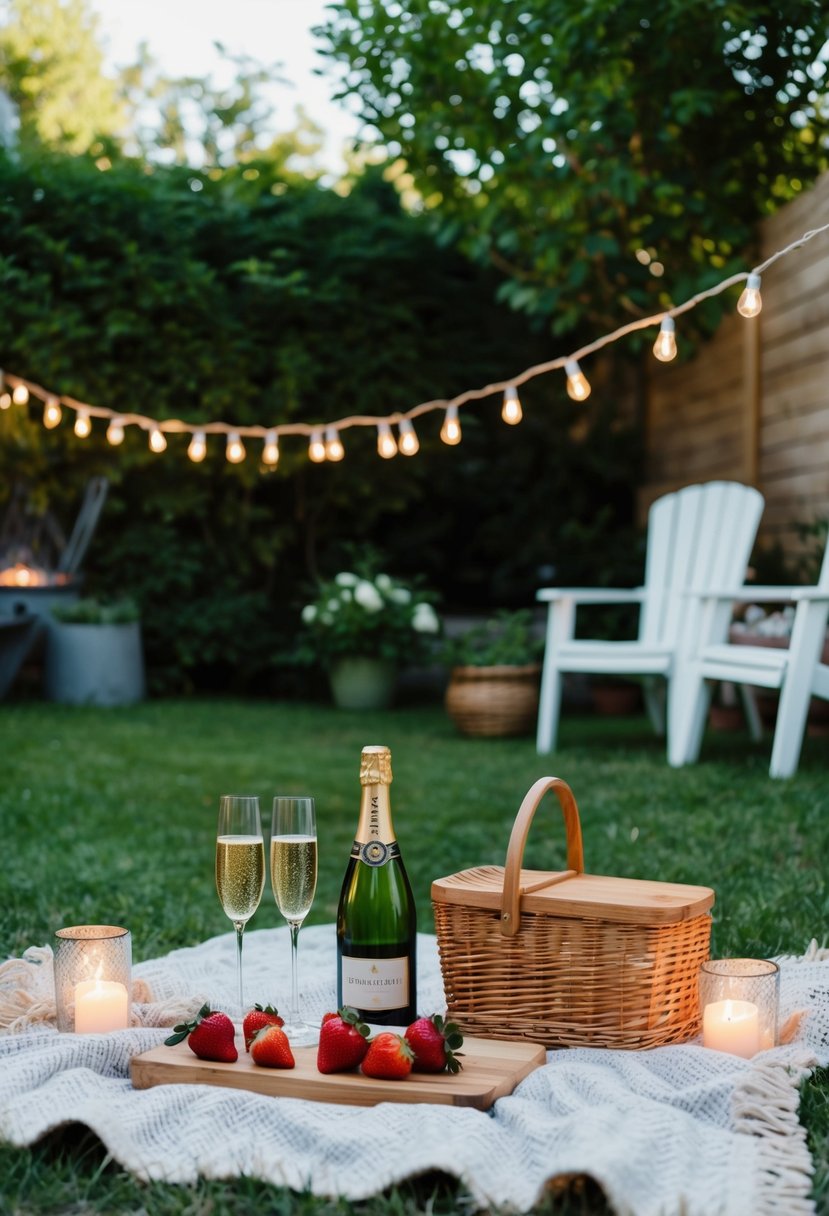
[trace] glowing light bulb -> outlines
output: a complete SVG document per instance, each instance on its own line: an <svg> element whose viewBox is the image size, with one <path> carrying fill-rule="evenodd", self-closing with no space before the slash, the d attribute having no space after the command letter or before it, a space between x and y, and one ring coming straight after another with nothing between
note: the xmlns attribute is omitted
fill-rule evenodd
<svg viewBox="0 0 829 1216"><path fill-rule="evenodd" d="M156 453L161 453L166 449L167 445L166 437L158 426L155 425L151 427L149 438L149 446L152 451Z"/></svg>
<svg viewBox="0 0 829 1216"><path fill-rule="evenodd" d="M270 431L266 433L263 445L262 460L264 464L274 468L277 465L279 460L279 450L277 436L275 431Z"/></svg>
<svg viewBox="0 0 829 1216"><path fill-rule="evenodd" d="M0 395L0 409L5 410L11 406L12 402L12 396L7 392L2 392Z"/></svg>
<svg viewBox="0 0 829 1216"><path fill-rule="evenodd" d="M81 409L77 414L74 426L74 432L77 437L81 438L85 438L89 436L91 432L91 422L88 413Z"/></svg>
<svg viewBox="0 0 829 1216"><path fill-rule="evenodd" d="M411 420L404 418L399 422L399 451L406 456L410 456L416 454L420 447L418 438Z"/></svg>
<svg viewBox="0 0 829 1216"><path fill-rule="evenodd" d="M458 415L458 409L457 405L451 405L447 407L443 424L440 433L440 437L445 444L452 445L457 445L461 440L461 427Z"/></svg>
<svg viewBox="0 0 829 1216"><path fill-rule="evenodd" d="M26 385L22 384L19 384L14 387L12 394L12 399L15 405L26 405L29 400L29 391Z"/></svg>
<svg viewBox="0 0 829 1216"><path fill-rule="evenodd" d="M106 438L111 445L116 446L122 443L124 438L124 428L121 418L113 418L109 423L106 434Z"/></svg>
<svg viewBox="0 0 829 1216"><path fill-rule="evenodd" d="M675 358L677 353L677 348L675 332L675 324L672 317L667 316L662 319L659 333L653 346L653 354L659 361L668 362Z"/></svg>
<svg viewBox="0 0 829 1216"><path fill-rule="evenodd" d="M523 416L523 412L518 395L517 389L514 385L510 385L505 388L501 415L502 419L506 424L514 425L520 422Z"/></svg>
<svg viewBox="0 0 829 1216"><path fill-rule="evenodd" d="M567 376L567 393L574 401L584 401L590 394L591 388L577 361L572 359L565 362L565 372Z"/></svg>
<svg viewBox="0 0 829 1216"><path fill-rule="evenodd" d="M187 452L189 459L195 463L199 463L205 459L207 449L206 446L206 437L204 432L196 431L193 435L189 444Z"/></svg>
<svg viewBox="0 0 829 1216"><path fill-rule="evenodd" d="M244 446L238 433L234 432L230 432L227 437L226 450L226 458L230 463L237 464L243 462L246 456L246 451Z"/></svg>
<svg viewBox="0 0 829 1216"><path fill-rule="evenodd" d="M753 272L748 275L745 287L738 302L737 310L744 318L754 318L762 311L762 300L760 292L761 278L759 274Z"/></svg>
<svg viewBox="0 0 829 1216"><path fill-rule="evenodd" d="M377 425L378 432L377 443L378 454L385 459L393 458L397 453L397 444L390 427L389 423L382 422Z"/></svg>
<svg viewBox="0 0 829 1216"><path fill-rule="evenodd" d="M337 462L343 459L345 454L344 447L336 427L328 427L325 433L325 452L326 458L330 461Z"/></svg>
<svg viewBox="0 0 829 1216"><path fill-rule="evenodd" d="M58 398L53 395L47 398L44 408L43 423L46 428L52 429L58 426L61 420L62 412Z"/></svg>
<svg viewBox="0 0 829 1216"><path fill-rule="evenodd" d="M310 460L315 463L321 463L325 461L326 457L325 445L323 441L321 430L312 431L309 443L308 455Z"/></svg>

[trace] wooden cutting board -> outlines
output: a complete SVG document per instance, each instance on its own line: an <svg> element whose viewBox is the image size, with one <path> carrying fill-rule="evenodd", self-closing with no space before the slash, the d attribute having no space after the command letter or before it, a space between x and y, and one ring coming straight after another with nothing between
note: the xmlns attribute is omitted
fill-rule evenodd
<svg viewBox="0 0 829 1216"><path fill-rule="evenodd" d="M132 1086L141 1089L163 1084L204 1084L237 1088L269 1096L294 1097L332 1103L368 1106L387 1101L410 1103L426 1102L488 1109L496 1099L511 1093L519 1082L547 1059L544 1046L525 1042L465 1037L462 1053L463 1069L457 1074L413 1074L401 1081L385 1081L368 1078L357 1072L323 1075L316 1068L316 1047L295 1049L296 1068L289 1070L268 1069L253 1064L237 1037L238 1060L233 1064L204 1061L195 1056L185 1041L172 1047L162 1045L131 1059Z"/></svg>

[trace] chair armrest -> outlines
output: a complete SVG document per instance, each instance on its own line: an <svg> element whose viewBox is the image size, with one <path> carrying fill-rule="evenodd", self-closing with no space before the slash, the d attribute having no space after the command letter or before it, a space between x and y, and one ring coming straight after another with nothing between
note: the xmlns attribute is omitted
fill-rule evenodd
<svg viewBox="0 0 829 1216"><path fill-rule="evenodd" d="M800 588L789 586L748 586L744 585L737 588L687 588L683 594L703 600L722 600L746 604L766 602L789 601L797 597L797 592L812 590L811 588Z"/></svg>
<svg viewBox="0 0 829 1216"><path fill-rule="evenodd" d="M633 603L642 603L645 597L645 588L628 589L578 588L542 588L536 592L536 600L546 602L553 602L563 600L570 600L577 603L590 604Z"/></svg>

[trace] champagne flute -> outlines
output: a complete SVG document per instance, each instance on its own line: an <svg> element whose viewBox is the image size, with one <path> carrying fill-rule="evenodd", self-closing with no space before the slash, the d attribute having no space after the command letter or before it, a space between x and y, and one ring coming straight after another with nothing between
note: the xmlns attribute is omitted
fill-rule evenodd
<svg viewBox="0 0 829 1216"><path fill-rule="evenodd" d="M264 839L262 832L258 796L224 795L220 799L216 846L216 887L223 910L233 923L237 939L237 977L239 1016L244 1016L245 1009L243 992L242 959L243 932L247 923L258 907L263 892L265 877Z"/></svg>
<svg viewBox="0 0 829 1216"><path fill-rule="evenodd" d="M318 1027L310 1025L302 1019L299 1008L297 955L299 930L313 902L317 878L317 841L314 799L310 797L278 796L274 798L270 853L272 886L276 905L290 927L292 971L292 991L290 1017L283 1028L293 1046L313 1045L318 1039Z"/></svg>

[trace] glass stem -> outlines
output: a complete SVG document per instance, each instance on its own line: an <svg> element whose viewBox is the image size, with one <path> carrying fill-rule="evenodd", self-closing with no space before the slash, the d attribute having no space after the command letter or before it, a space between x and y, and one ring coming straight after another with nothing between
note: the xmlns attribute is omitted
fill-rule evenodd
<svg viewBox="0 0 829 1216"><path fill-rule="evenodd" d="M234 922L236 931L237 945L237 980L238 994L239 1016L243 1017L245 1012L244 1007L243 992L242 969L242 957L243 935L245 925L244 922Z"/></svg>
<svg viewBox="0 0 829 1216"><path fill-rule="evenodd" d="M296 1025L300 1024L298 982L298 967L297 963L298 949L298 935L301 922L289 922L291 939L292 985L291 1024Z"/></svg>

